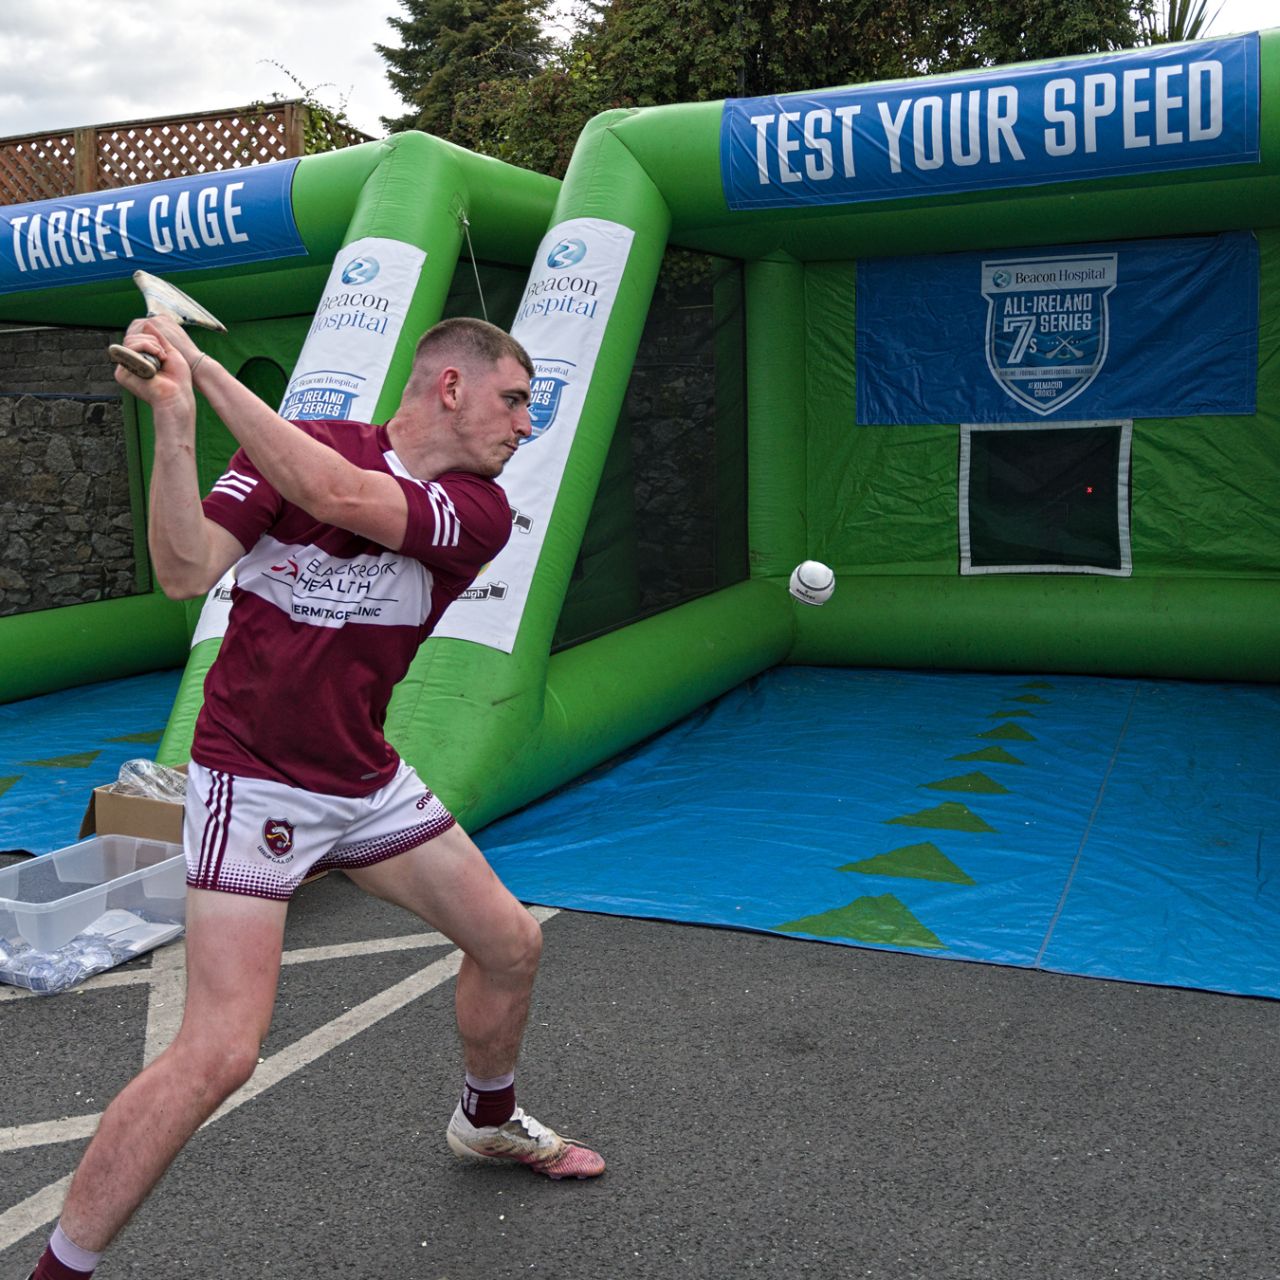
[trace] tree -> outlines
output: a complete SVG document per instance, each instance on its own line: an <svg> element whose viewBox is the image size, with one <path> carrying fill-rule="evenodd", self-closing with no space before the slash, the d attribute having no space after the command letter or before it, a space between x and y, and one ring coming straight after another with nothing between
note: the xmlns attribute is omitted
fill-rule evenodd
<svg viewBox="0 0 1280 1280"><path fill-rule="evenodd" d="M308 155L344 148L368 140L368 136L359 131L346 116L346 96L340 98L336 107L331 107L320 98L320 90L337 88L332 81L309 87L285 65L273 59L262 59L268 64L273 66L291 80L301 95L301 101L306 110L304 117L303 154ZM284 95L274 92L270 103L253 103L267 111L272 104L285 101ZM242 143L242 150L246 156L250 154L249 146Z"/></svg>
<svg viewBox="0 0 1280 1280"><path fill-rule="evenodd" d="M1142 44L1144 25L1152 11L1154 0L1140 0L1133 8L1124 0L1095 3L1091 0L956 0L933 11L924 27L925 36L916 49L932 73L1130 48Z"/></svg>
<svg viewBox="0 0 1280 1280"><path fill-rule="evenodd" d="M591 117L606 109L758 96L1132 47L1144 42L1157 0L580 0L569 37L554 43L536 26L549 0L401 0L413 17L392 20L404 39L404 49L378 48L390 65L389 79L415 112L386 125L391 128L418 127L527 168L562 176L582 128ZM1168 5L1203 5L1209 0L1162 0Z"/></svg>
<svg viewBox="0 0 1280 1280"><path fill-rule="evenodd" d="M1164 7L1144 14L1143 27L1146 43L1153 44L1178 42L1201 38L1221 11L1221 3L1211 16L1208 11L1209 0L1165 0Z"/></svg>
<svg viewBox="0 0 1280 1280"><path fill-rule="evenodd" d="M476 147L523 166L562 176L580 129L594 115L606 109L765 95L1130 47L1142 42L1143 21L1156 0L1063 0L615 0L580 5L578 29L537 74L519 82L476 84L470 93L469 114L477 121Z"/></svg>
<svg viewBox="0 0 1280 1280"><path fill-rule="evenodd" d="M541 26L548 0L400 0L408 16L389 19L403 41L399 47L375 46L388 65L388 81L410 109L403 117L381 119L390 132L418 128L466 146L474 142L469 122L458 106L473 96L478 86L487 83L523 82L539 73L552 47Z"/></svg>

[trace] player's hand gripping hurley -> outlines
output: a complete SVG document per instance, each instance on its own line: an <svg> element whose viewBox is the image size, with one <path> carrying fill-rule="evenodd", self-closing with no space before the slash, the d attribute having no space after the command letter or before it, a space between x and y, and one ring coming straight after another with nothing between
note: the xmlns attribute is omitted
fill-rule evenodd
<svg viewBox="0 0 1280 1280"><path fill-rule="evenodd" d="M225 326L206 309L188 295L160 277L138 270L133 273L133 279L143 296L147 317L166 316L184 326L197 326L217 332L226 332ZM136 351L121 344L111 344L107 350L112 360L121 365L140 378L151 379L161 368L161 360L149 353Z"/></svg>

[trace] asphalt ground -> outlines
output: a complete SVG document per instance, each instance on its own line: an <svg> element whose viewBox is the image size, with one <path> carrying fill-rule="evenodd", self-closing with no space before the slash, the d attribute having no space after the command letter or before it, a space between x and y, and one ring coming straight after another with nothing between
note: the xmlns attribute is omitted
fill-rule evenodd
<svg viewBox="0 0 1280 1280"><path fill-rule="evenodd" d="M108 1254L98 1277L149 1276L485 1280L544 1275L579 1280L759 1277L900 1280L1091 1280L1095 1277L1272 1280L1280 1271L1280 1122L1274 1102L1280 1007L1273 1002L963 963L724 930L561 912L543 924L547 943L518 1082L522 1103L536 1116L599 1147L610 1167L597 1182L552 1183L520 1168L475 1168L453 1158L442 1137L460 1082L448 944L423 938L419 923L332 875L304 889L291 914L278 1010L255 1082L268 1086L201 1131ZM142 1064L146 1043L173 1025L181 946L176 943L61 996L35 998L0 987L0 1278L23 1279L45 1242L63 1180L74 1167L97 1113Z"/></svg>

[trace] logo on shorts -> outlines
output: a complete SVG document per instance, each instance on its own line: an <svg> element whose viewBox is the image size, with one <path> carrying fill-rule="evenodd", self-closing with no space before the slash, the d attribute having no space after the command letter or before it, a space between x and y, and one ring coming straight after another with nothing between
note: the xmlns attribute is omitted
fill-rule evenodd
<svg viewBox="0 0 1280 1280"><path fill-rule="evenodd" d="M294 825L288 821L269 818L263 825L262 838L266 847L259 850L267 856L282 861L291 860L294 843Z"/></svg>

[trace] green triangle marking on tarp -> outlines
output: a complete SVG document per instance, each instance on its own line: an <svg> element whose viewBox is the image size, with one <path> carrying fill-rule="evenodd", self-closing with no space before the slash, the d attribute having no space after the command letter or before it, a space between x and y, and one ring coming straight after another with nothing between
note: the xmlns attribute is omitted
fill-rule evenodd
<svg viewBox="0 0 1280 1280"><path fill-rule="evenodd" d="M836 871L905 878L912 878L973 886L976 882L948 858L932 841L900 847L889 852L837 867Z"/></svg>
<svg viewBox="0 0 1280 1280"><path fill-rule="evenodd" d="M921 785L928 789L986 794L1007 794L1009 789L979 771L964 774Z"/></svg>
<svg viewBox="0 0 1280 1280"><path fill-rule="evenodd" d="M1051 682L1044 681L1026 681L1018 687L1030 689L1041 689L1050 690L1054 688Z"/></svg>
<svg viewBox="0 0 1280 1280"><path fill-rule="evenodd" d="M993 746L976 751L950 757L953 760L963 762L983 762L1021 765L1025 763L1003 748Z"/></svg>
<svg viewBox="0 0 1280 1280"><path fill-rule="evenodd" d="M983 739L994 739L1028 741L1037 741L1033 735L1018 725L1010 723L1000 724L994 729L975 735Z"/></svg>
<svg viewBox="0 0 1280 1280"><path fill-rule="evenodd" d="M843 907L776 926L778 933L802 933L825 938L842 938L867 943L926 949L945 949L945 944L927 928L892 894L878 897L861 897Z"/></svg>
<svg viewBox="0 0 1280 1280"><path fill-rule="evenodd" d="M1030 710L1016 709L1007 709L989 713L988 718L1006 719L1020 717L1032 717L1036 714Z"/></svg>
<svg viewBox="0 0 1280 1280"><path fill-rule="evenodd" d="M1048 700L1035 694L1026 694L1013 697L1007 700L1022 703L1048 705Z"/></svg>
<svg viewBox="0 0 1280 1280"><path fill-rule="evenodd" d="M966 806L958 802L945 802L939 806L884 821L888 823L936 829L979 832L992 832L996 830Z"/></svg>
<svg viewBox="0 0 1280 1280"><path fill-rule="evenodd" d="M13 785L20 780L22 775L14 775L12 776L0 777L0 797Z"/></svg>
<svg viewBox="0 0 1280 1280"><path fill-rule="evenodd" d="M117 736L106 739L107 742L118 743L130 743L149 744L158 742L164 737L165 729L156 730Z"/></svg>
<svg viewBox="0 0 1280 1280"><path fill-rule="evenodd" d="M101 753L98 749L97 750L38 760L27 760L20 763L34 767L59 768L85 768L91 765Z"/></svg>

